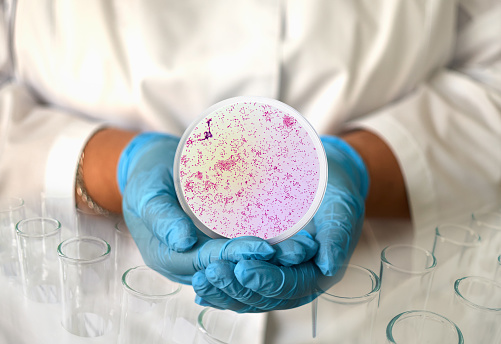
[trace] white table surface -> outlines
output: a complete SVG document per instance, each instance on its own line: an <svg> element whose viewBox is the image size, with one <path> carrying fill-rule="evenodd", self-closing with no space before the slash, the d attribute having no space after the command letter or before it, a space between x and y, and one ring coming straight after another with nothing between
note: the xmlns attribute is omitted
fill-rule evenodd
<svg viewBox="0 0 501 344"><path fill-rule="evenodd" d="M2 313L0 320L0 344L23 343L31 344L60 343L82 344L87 343L116 343L117 337L118 319L114 325L115 330L105 336L96 338L83 338L72 335L62 328L60 304L41 304L26 299L23 295L19 280L15 281L9 279L4 276L0 276L0 309ZM265 314L245 315L247 332L252 334L239 343L252 344L278 344L321 343L321 341L313 339L311 335L311 304L299 308L283 311L276 311ZM372 221L366 223L361 239L352 258L351 263L363 266L372 270L379 275L380 251L389 244L402 243L409 243L418 245L429 250L432 250L434 228L422 229L418 234L412 231L409 221ZM182 286L182 306L194 315L185 325L182 330L186 334L186 338L192 338L195 330L195 316L202 308L193 302L195 295L190 286ZM72 231L66 227L62 237L68 237L72 235ZM114 228L110 228L108 235L112 235ZM138 261L138 266L143 262Z"/></svg>

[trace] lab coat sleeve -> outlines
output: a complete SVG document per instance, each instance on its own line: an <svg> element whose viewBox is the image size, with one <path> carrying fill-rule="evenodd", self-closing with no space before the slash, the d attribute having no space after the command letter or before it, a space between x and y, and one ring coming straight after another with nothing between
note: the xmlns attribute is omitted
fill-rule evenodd
<svg viewBox="0 0 501 344"><path fill-rule="evenodd" d="M9 8L8 3L2 2L0 5L0 84L4 83L6 79L8 79L11 69L10 59L9 52L9 24L11 16Z"/></svg>
<svg viewBox="0 0 501 344"><path fill-rule="evenodd" d="M17 83L9 83L0 89L0 115L1 119L0 128L0 196L21 197L28 199L34 198L49 200L53 199L66 200L60 203L66 207L62 213L73 214L75 210L74 196L75 192L74 179L80 153L88 139L103 123L91 121L62 110L41 105L28 89Z"/></svg>
<svg viewBox="0 0 501 344"><path fill-rule="evenodd" d="M438 71L427 81L423 83L407 96L398 102L383 108L364 119L351 124L374 132L387 142L399 162L407 188L414 228L432 228L440 221L466 219L473 211L499 208L501 203L501 44L499 40L501 10L499 6L477 17L458 33L455 55L450 66Z"/></svg>

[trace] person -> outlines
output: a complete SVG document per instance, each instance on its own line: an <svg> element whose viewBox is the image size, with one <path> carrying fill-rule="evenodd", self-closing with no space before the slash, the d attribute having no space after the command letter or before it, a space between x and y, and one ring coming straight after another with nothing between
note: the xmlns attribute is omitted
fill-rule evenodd
<svg viewBox="0 0 501 344"><path fill-rule="evenodd" d="M291 1L150 1L129 3L125 6L103 1L61 2L30 0L11 3L3 37L2 75L7 75L0 92L1 129L0 194L5 195L36 194L67 199L66 210L73 213L76 201L101 213L122 213L147 264L171 279L193 285L201 304L243 312L259 312L297 307L313 300L322 277L334 275L353 253L365 218L408 218L415 228L423 228L442 219L501 201L501 78L500 3L493 1L328 1L301 2ZM273 247L258 238L208 239L197 230L177 202L172 179L173 156L181 133L204 109L222 99L239 95L258 95L281 100L300 111L321 134L330 170L326 197L308 229Z"/></svg>

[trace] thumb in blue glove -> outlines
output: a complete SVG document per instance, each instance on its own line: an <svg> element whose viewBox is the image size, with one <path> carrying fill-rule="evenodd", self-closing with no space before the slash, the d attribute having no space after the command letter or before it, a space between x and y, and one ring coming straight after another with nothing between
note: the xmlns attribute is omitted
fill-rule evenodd
<svg viewBox="0 0 501 344"><path fill-rule="evenodd" d="M319 244L319 249L314 261L325 276L333 276L339 268L350 258L359 239L364 219L365 207L365 200L367 196L369 184L368 172L364 163L356 151L340 138L326 136L322 139L328 162L328 183L323 201L313 219L316 230L315 239Z"/></svg>
<svg viewBox="0 0 501 344"><path fill-rule="evenodd" d="M222 259L235 263L244 259L272 259L276 250L261 238L243 237L231 240L223 239L212 240L198 230L179 204L175 191L173 177L173 161L179 138L158 133L145 133L137 136L132 140L121 155L118 167L118 183L123 196L123 214L128 227L147 265L173 280L190 285L193 274L206 268L213 260Z"/></svg>
<svg viewBox="0 0 501 344"><path fill-rule="evenodd" d="M123 208L124 216L128 213L141 218L147 228L161 241L167 245L173 250L180 252L188 250L197 242L197 229L184 211L180 208L175 190L173 176L173 164L179 138L159 133L145 133L137 136L132 140L122 153L118 165L117 177L120 190L123 196Z"/></svg>
<svg viewBox="0 0 501 344"><path fill-rule="evenodd" d="M211 262L223 259L226 261L236 263L242 260L266 260L270 259L274 256L275 252L272 246L262 239L253 237L241 237L233 239L212 239L200 232L198 233L199 237L195 245L187 251L183 252L178 252L171 249L147 228L141 218L134 216L131 212L126 212L124 217L133 238L142 256L144 261L148 266L174 281L185 284L191 284L193 275L197 272L205 269Z"/></svg>

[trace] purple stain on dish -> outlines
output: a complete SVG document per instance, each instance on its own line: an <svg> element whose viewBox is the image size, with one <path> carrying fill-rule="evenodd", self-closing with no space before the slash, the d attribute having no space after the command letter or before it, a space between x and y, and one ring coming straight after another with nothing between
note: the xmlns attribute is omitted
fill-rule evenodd
<svg viewBox="0 0 501 344"><path fill-rule="evenodd" d="M293 117L286 115L284 115L283 119L283 123L285 126L285 127L289 128L295 125L296 121Z"/></svg>

